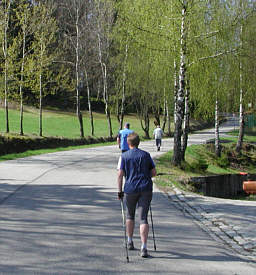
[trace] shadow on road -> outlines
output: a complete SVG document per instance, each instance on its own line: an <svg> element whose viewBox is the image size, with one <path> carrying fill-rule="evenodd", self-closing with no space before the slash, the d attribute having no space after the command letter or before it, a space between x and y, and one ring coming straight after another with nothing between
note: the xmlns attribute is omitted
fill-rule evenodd
<svg viewBox="0 0 256 275"><path fill-rule="evenodd" d="M168 199L158 192L154 193L152 207L156 238L157 252L153 251L152 233L150 232L148 246L151 258L144 260L138 256L138 251L129 253L131 263L128 266L125 262L125 253L123 245L123 230L120 203L116 198L116 192L110 192L108 188L96 187L88 183L84 185L27 185L1 205L0 224L1 237L0 270L10 274L125 274L131 272L146 274L166 274L170 266L175 265L178 273L185 270L191 270L194 275L197 267L196 262L200 263L205 262L238 262L242 260L227 251L217 243L211 240L207 234L198 229L198 226L169 203ZM138 223L136 223L134 242L138 249L140 245ZM8 189L8 185L1 184L1 190ZM148 265L149 260L153 265Z"/></svg>

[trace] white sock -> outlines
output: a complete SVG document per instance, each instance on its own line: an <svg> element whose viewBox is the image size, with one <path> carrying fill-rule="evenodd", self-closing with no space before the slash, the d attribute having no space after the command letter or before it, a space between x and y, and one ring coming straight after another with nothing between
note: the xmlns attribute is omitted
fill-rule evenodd
<svg viewBox="0 0 256 275"><path fill-rule="evenodd" d="M142 243L141 247L141 251L143 249L147 249L147 243Z"/></svg>
<svg viewBox="0 0 256 275"><path fill-rule="evenodd" d="M128 243L131 243L132 241L132 237L129 237L128 235Z"/></svg>

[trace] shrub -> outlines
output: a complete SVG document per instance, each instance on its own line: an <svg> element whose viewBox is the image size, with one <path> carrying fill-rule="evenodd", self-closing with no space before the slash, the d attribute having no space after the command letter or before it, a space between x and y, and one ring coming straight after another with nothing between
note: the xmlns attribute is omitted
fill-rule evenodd
<svg viewBox="0 0 256 275"><path fill-rule="evenodd" d="M89 137L81 139L55 138L57 137L38 137L18 136L0 136L0 155L15 153L21 153L30 150L44 149L53 148L84 145L93 144L110 141L114 141L114 138L99 138Z"/></svg>
<svg viewBox="0 0 256 275"><path fill-rule="evenodd" d="M230 163L228 158L227 155L223 154L222 153L221 158L220 156L217 160L217 165L223 168L227 168L228 167Z"/></svg>
<svg viewBox="0 0 256 275"><path fill-rule="evenodd" d="M203 171L207 170L208 166L208 164L205 160L201 159L197 160L196 160L191 163L190 166L193 171Z"/></svg>

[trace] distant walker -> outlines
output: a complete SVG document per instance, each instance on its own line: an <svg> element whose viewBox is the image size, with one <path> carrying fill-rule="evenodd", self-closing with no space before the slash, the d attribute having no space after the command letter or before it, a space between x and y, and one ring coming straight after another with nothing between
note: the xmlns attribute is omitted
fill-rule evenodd
<svg viewBox="0 0 256 275"><path fill-rule="evenodd" d="M157 151L160 151L160 149L162 142L162 137L164 133L163 132L160 126L161 125L157 125L157 129L156 127L154 131L153 130L153 135L155 139L156 143Z"/></svg>
<svg viewBox="0 0 256 275"><path fill-rule="evenodd" d="M128 135L134 132L135 131L128 129L130 128L130 124L128 123L126 123L123 130L120 130L117 137L117 142L122 152L123 153L129 150L129 145L128 147L127 139Z"/></svg>

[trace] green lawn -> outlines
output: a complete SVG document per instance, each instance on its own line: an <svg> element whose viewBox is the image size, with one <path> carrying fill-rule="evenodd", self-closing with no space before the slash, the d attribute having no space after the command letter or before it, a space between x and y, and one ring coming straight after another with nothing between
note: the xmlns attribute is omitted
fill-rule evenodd
<svg viewBox="0 0 256 275"><path fill-rule="evenodd" d="M75 114L69 113L49 111L43 111L43 136L50 136L72 138L80 138L80 133L78 120ZM39 124L38 111L31 108L24 112L24 134L29 135L38 135L39 131ZM108 123L105 114L94 113L94 119L95 137L105 137L109 135ZM9 109L9 124L11 133L19 133L20 129L19 115L19 111ZM132 115L127 115L129 116L125 116L124 122L130 122L131 128L135 131L142 137L145 135L141 127L140 122L136 116ZM90 121L88 113L84 112L83 115L84 131L86 137L91 135ZM0 132L3 133L5 132L5 114L3 109L1 107L0 112ZM113 135L116 135L118 133L119 125L116 117L112 115L112 125ZM152 119L150 127L150 134L152 134L154 127Z"/></svg>

